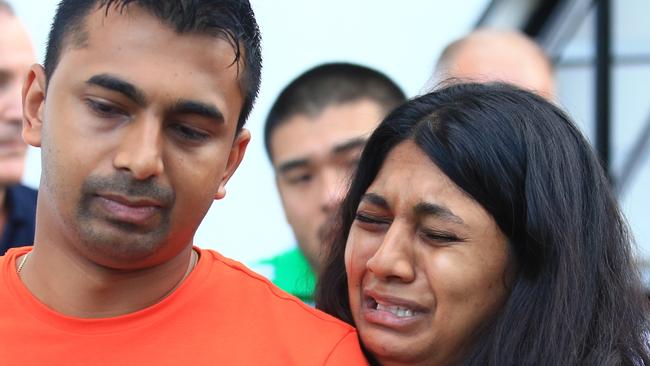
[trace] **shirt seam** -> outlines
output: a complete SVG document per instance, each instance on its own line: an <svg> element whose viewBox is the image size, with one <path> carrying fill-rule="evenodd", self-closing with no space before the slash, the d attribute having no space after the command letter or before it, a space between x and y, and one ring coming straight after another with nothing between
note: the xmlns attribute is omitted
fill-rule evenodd
<svg viewBox="0 0 650 366"><path fill-rule="evenodd" d="M346 330L346 335L355 329L339 320L321 316L301 301L290 295L288 297L282 296L273 290L274 285L267 279L249 270L234 263L229 263L218 253L216 259L223 264L234 270L238 271L247 276L263 284L268 291L275 297L281 300L289 302L296 305L305 312L318 319L339 326L342 330Z"/></svg>
<svg viewBox="0 0 650 366"><path fill-rule="evenodd" d="M354 329L350 329L347 333L343 335L343 336L333 347L328 354L323 364L323 365L327 365L333 354L342 342L351 334L356 334L356 332Z"/></svg>

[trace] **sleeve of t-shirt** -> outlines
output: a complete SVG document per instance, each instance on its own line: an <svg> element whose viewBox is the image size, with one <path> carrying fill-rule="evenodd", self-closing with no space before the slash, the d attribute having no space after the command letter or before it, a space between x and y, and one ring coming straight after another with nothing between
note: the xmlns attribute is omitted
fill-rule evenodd
<svg viewBox="0 0 650 366"><path fill-rule="evenodd" d="M361 350L356 331L350 331L336 345L326 360L324 365L336 366L345 365L369 365Z"/></svg>

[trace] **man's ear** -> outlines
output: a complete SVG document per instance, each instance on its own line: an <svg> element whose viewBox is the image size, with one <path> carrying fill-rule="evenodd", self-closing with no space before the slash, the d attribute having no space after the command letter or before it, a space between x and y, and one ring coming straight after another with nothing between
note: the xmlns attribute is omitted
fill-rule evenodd
<svg viewBox="0 0 650 366"><path fill-rule="evenodd" d="M35 147L41 147L41 138L45 100L46 83L45 80L45 71L41 65L35 64L31 66L28 76L24 82L22 91L23 113L23 121L22 136L25 142Z"/></svg>
<svg viewBox="0 0 650 366"><path fill-rule="evenodd" d="M225 188L226 184L240 164L245 154L246 149L251 137L250 132L243 128L237 135L232 145L224 174L220 182L215 198L217 200L224 198L226 194L226 190Z"/></svg>

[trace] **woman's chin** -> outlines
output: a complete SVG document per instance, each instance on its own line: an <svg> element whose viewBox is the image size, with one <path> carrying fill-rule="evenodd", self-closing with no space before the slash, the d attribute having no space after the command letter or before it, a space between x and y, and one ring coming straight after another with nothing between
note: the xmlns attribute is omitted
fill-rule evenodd
<svg viewBox="0 0 650 366"><path fill-rule="evenodd" d="M366 349L383 365L387 365L397 363L414 363L418 358L418 352L401 337L388 334L381 334L388 332L383 332L376 330L363 332L361 338Z"/></svg>

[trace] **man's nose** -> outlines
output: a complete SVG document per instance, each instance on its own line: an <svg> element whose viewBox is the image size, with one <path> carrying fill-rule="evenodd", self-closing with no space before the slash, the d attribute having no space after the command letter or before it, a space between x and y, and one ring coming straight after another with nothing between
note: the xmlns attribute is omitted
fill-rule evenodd
<svg viewBox="0 0 650 366"><path fill-rule="evenodd" d="M144 180L161 175L164 169L163 158L163 138L162 123L156 119L152 118L144 118L134 121L127 127L114 159L114 168L129 171L136 180Z"/></svg>
<svg viewBox="0 0 650 366"><path fill-rule="evenodd" d="M345 179L345 175L335 169L325 169L321 175L321 195L320 199L322 212L331 213L337 210L347 191L346 188L347 181Z"/></svg>

